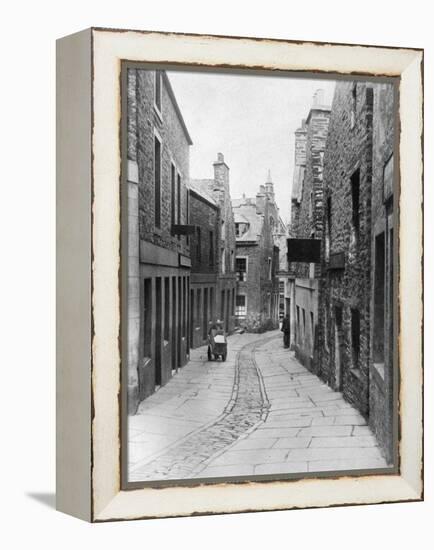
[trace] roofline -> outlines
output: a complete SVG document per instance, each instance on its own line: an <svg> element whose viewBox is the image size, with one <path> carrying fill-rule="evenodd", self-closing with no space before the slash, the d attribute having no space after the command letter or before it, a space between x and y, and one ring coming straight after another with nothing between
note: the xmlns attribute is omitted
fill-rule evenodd
<svg viewBox="0 0 434 550"><path fill-rule="evenodd" d="M307 126L309 122L313 111L330 112L331 112L331 106L323 105L318 105L317 106L313 106L310 110L307 118L306 119L306 124Z"/></svg>
<svg viewBox="0 0 434 550"><path fill-rule="evenodd" d="M200 200L206 203L217 211L220 209L219 205L215 204L217 203L212 203L209 199L202 195L197 191L189 187L188 189L190 193Z"/></svg>
<svg viewBox="0 0 434 550"><path fill-rule="evenodd" d="M175 109L176 113L177 114L186 137L189 145L193 145L193 142L187 128L183 117L175 96L174 92L167 74L164 69L162 72L166 87Z"/></svg>

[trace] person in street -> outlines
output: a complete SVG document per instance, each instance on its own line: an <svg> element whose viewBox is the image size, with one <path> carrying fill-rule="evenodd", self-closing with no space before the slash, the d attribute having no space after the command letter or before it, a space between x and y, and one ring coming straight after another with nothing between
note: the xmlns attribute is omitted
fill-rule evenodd
<svg viewBox="0 0 434 550"><path fill-rule="evenodd" d="M226 336L225 332L223 328L223 324L219 319L216 323L212 323L209 329L208 334L208 360L211 361L212 355L214 351L215 344L226 344ZM225 352L223 361L227 360L226 359L226 354Z"/></svg>
<svg viewBox="0 0 434 550"><path fill-rule="evenodd" d="M290 323L289 314L287 314L284 318L282 322L282 326L281 330L283 333L283 340L284 348L289 348L290 338Z"/></svg>

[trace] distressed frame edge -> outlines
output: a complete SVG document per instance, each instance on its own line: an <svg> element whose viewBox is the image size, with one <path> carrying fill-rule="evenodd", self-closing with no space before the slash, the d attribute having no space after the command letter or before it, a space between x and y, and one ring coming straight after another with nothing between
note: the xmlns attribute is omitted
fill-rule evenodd
<svg viewBox="0 0 434 550"><path fill-rule="evenodd" d="M380 499L378 502L390 502L406 500L421 500L423 497L423 460L422 437L423 433L422 424L423 420L422 401L421 402L423 377L421 347L421 334L420 327L423 321L422 301L419 301L417 315L421 322L418 326L417 340L419 343L420 360L416 366L416 371L415 376L419 375L421 381L421 385L415 389L418 395L412 395L415 400L419 399L418 415L414 422L417 425L413 440L416 439L418 444L418 451L412 468L408 469L404 463L403 475L399 476L388 476L395 478L399 483L401 491L399 496L390 498L385 500ZM400 73L401 79L401 84L412 78L411 71L417 70L414 78L420 81L415 83L418 86L419 94L417 105L419 116L416 114L419 124L417 128L412 129L420 135L419 145L415 145L409 162L413 161L413 168L408 166L403 171L401 162L402 182L409 184L405 174L407 170L408 173L416 167L416 173L420 175L417 179L420 184L421 198L421 204L423 204L422 175L423 166L422 151L423 129L423 123L421 115L423 102L423 83L422 79L423 71L423 52L419 50L410 50L403 48L400 50L412 53L411 60ZM138 491L118 491L112 499L107 502L105 506L99 508L98 512L92 516L92 521L103 521L149 517L168 517L180 515L185 515L215 513L233 513L247 511L254 511L250 508L226 510L207 510L173 513L171 514L163 511L160 515L154 511L152 515L124 515L119 508L125 505L125 497L128 493L133 499L136 493L144 493L150 491L147 489L142 489ZM286 509L302 507L310 508L308 507L360 504L369 504L377 502L372 500L368 502L360 501L356 498L354 501L341 503L337 501L319 504L292 506L287 502L283 508L276 507L266 508L255 507L256 511L271 509ZM422 269L421 265L418 271L417 285L417 297L422 299ZM422 245L422 212L420 212L419 217L416 213L416 223L419 228L419 240L418 244ZM227 492L228 484L222 484L213 487L219 489L224 488ZM380 480L381 476L375 476L368 479L374 479L377 485ZM414 109L413 105L408 105L410 118ZM167 33L159 33L149 32L153 35L165 36ZM282 481L277 483L287 485L295 482L288 482ZM311 480L317 482L329 482L332 480ZM346 50L357 47L358 46L345 46ZM402 155L402 142L400 145L401 161L404 155ZM92 498L94 499L96 486L93 487ZM417 209L420 205L416 204L417 198L413 202ZM98 29L92 29L93 33L102 31ZM342 478L333 481L333 483L339 483ZM401 398L407 398L409 397L401 393ZM401 119L401 133L404 126ZM195 488L183 488L181 490L187 489L190 491ZM175 36L172 32L170 35L172 39ZM252 483L249 487L260 484ZM195 35L196 38L201 38L201 35ZM418 252L423 252L417 246ZM401 108L403 103L401 97ZM132 31L122 31L130 33ZM173 490L176 488L171 488L168 490ZM308 43L310 46L314 43ZM283 70L291 70L286 68ZM107 33L106 29L103 32ZM111 31L115 33L118 31ZM227 37L231 39L234 37ZM321 47L321 45L315 47Z"/></svg>
<svg viewBox="0 0 434 550"><path fill-rule="evenodd" d="M84 520L91 521L91 301L91 98L91 50L92 30L87 29L56 41L56 509Z"/></svg>

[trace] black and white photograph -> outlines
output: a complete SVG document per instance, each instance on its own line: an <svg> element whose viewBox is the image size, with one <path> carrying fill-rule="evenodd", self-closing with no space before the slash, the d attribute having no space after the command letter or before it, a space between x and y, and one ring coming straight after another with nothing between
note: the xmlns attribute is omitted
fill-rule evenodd
<svg viewBox="0 0 434 550"><path fill-rule="evenodd" d="M342 473L357 474L396 472L397 398L394 274L396 213L393 207L397 155L395 151L396 87L391 79L334 79L285 74L192 70L124 63L122 103L124 201L123 205L124 363L125 428L123 442L127 483L170 481L274 479Z"/></svg>

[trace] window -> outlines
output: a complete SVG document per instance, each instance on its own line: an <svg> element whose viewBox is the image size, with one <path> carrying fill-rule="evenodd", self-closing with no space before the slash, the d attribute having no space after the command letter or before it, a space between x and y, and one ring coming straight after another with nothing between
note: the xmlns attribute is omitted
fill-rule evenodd
<svg viewBox="0 0 434 550"><path fill-rule="evenodd" d="M189 195L189 191L187 188L185 193L186 197L186 214L185 212L186 220L186 224L189 224L190 216L189 217L190 212ZM188 246L190 240L188 234L186 237L186 242Z"/></svg>
<svg viewBox="0 0 434 550"><path fill-rule="evenodd" d="M358 168L351 177L351 186L352 208L352 244L357 246L359 241L360 233L360 171Z"/></svg>
<svg viewBox="0 0 434 550"><path fill-rule="evenodd" d="M356 309L351 309L351 332L352 354L352 365L355 369L359 368L360 350L360 312Z"/></svg>
<svg viewBox="0 0 434 550"><path fill-rule="evenodd" d="M224 242L225 238L225 223L222 219L221 224L221 238Z"/></svg>
<svg viewBox="0 0 434 550"><path fill-rule="evenodd" d="M270 256L268 259L268 279L271 280L272 278L272 262Z"/></svg>
<svg viewBox="0 0 434 550"><path fill-rule="evenodd" d="M245 317L247 313L247 308L246 303L247 305L247 300L245 295L236 295L236 304L235 313L236 317Z"/></svg>
<svg viewBox="0 0 434 550"><path fill-rule="evenodd" d="M351 105L350 122L350 126L352 130L355 126L356 119L357 99L357 85L354 81L352 89L352 101Z"/></svg>
<svg viewBox="0 0 434 550"><path fill-rule="evenodd" d="M175 204L176 206L176 170L174 165L172 162L171 167L171 225L173 226L176 222L176 209Z"/></svg>
<svg viewBox="0 0 434 550"><path fill-rule="evenodd" d="M221 273L225 275L226 269L225 261L226 257L225 249L222 249L221 254Z"/></svg>
<svg viewBox="0 0 434 550"><path fill-rule="evenodd" d="M281 281L283 280L279 281L279 294L283 296L285 292L285 281Z"/></svg>
<svg viewBox="0 0 434 550"><path fill-rule="evenodd" d="M376 236L375 241L374 289L374 317L373 340L373 357L374 363L384 363L384 332L385 310L385 234L382 233Z"/></svg>
<svg viewBox="0 0 434 550"><path fill-rule="evenodd" d="M230 268L232 272L235 270L235 259L234 252L235 251L231 250L230 255Z"/></svg>
<svg viewBox="0 0 434 550"><path fill-rule="evenodd" d="M313 218L314 206L314 202L313 193L311 190L310 194L309 203L309 217L312 218Z"/></svg>
<svg viewBox="0 0 434 550"><path fill-rule="evenodd" d="M154 223L156 228L161 228L161 143L157 137L158 136L154 136Z"/></svg>
<svg viewBox="0 0 434 550"><path fill-rule="evenodd" d="M182 201L181 192L181 177L179 173L177 175L177 218L176 223L179 224L181 223L181 199ZM181 236L182 235L178 235L178 239L180 240Z"/></svg>
<svg viewBox="0 0 434 550"><path fill-rule="evenodd" d="M306 335L306 312L304 308L302 308L303 327L303 339L305 339Z"/></svg>
<svg viewBox="0 0 434 550"><path fill-rule="evenodd" d="M236 257L236 270L237 280L241 282L245 282L247 279L247 258L245 257Z"/></svg>
<svg viewBox="0 0 434 550"><path fill-rule="evenodd" d="M200 227L196 227L196 257L198 262L202 261L201 260L201 250L202 246L201 239L201 229Z"/></svg>
<svg viewBox="0 0 434 550"><path fill-rule="evenodd" d="M160 114L161 114L162 110L162 75L161 71L156 70L158 71L155 71L155 106Z"/></svg>
<svg viewBox="0 0 434 550"><path fill-rule="evenodd" d="M209 264L210 266L214 266L214 233L213 231L209 231Z"/></svg>
<svg viewBox="0 0 434 550"><path fill-rule="evenodd" d="M241 237L247 232L249 228L249 224L248 223L238 222L236 223L235 224L235 230L236 238L240 238Z"/></svg>

